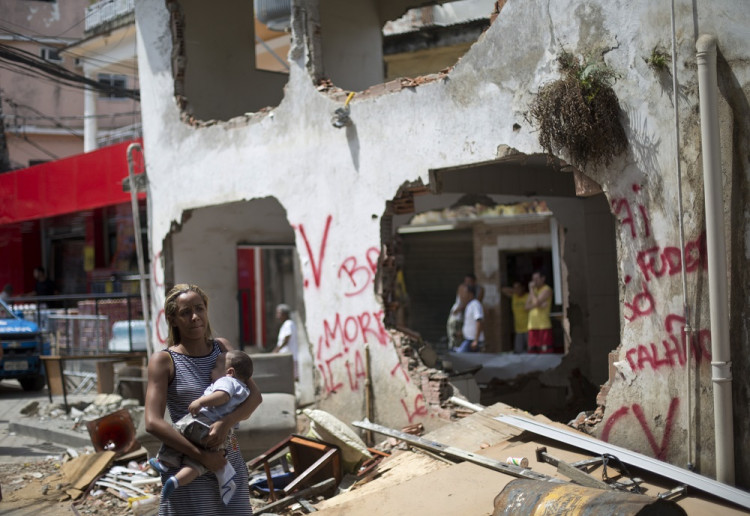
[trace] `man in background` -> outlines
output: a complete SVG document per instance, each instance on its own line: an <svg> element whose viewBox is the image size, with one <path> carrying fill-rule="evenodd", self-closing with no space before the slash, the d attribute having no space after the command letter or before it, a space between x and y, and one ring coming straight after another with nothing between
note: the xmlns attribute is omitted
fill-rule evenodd
<svg viewBox="0 0 750 516"><path fill-rule="evenodd" d="M285 304L279 304L276 309L276 319L281 323L276 346L273 351L276 353L290 353L293 355L295 375L295 380L298 380L298 369L297 358L298 352L297 329L296 325L291 318L291 310L289 306Z"/></svg>
<svg viewBox="0 0 750 516"><path fill-rule="evenodd" d="M462 332L464 339L456 351L459 352L481 352L484 348L483 318L483 306L476 298L476 285L463 285L460 291L461 300L465 307Z"/></svg>

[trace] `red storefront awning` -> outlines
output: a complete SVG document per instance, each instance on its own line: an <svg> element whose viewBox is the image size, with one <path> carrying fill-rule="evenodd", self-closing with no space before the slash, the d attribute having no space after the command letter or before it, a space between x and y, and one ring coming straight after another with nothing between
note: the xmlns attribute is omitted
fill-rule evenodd
<svg viewBox="0 0 750 516"><path fill-rule="evenodd" d="M128 176L127 149L132 142L142 143L140 139L98 149L94 151L22 169L0 174L0 224L4 224L50 217L63 214L118 204L130 201L130 193L123 191L122 186L123 179ZM135 174L143 171L143 157L139 152L134 152Z"/></svg>

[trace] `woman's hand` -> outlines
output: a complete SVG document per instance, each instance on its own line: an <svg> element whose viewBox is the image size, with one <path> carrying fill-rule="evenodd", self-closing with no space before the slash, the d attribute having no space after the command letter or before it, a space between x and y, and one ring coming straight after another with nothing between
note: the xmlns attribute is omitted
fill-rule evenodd
<svg viewBox="0 0 750 516"><path fill-rule="evenodd" d="M224 454L224 450L214 451L206 450L202 450L200 456L200 462L209 470L214 472L219 471L226 465L227 461Z"/></svg>
<svg viewBox="0 0 750 516"><path fill-rule="evenodd" d="M231 429L231 425L222 420L218 420L211 425L208 436L204 439L204 446L210 449L214 449L224 443Z"/></svg>

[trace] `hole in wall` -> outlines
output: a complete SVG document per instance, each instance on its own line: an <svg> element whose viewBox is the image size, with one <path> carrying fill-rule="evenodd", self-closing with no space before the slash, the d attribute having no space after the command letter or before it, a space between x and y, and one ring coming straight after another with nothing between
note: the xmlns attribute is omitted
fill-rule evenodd
<svg viewBox="0 0 750 516"><path fill-rule="evenodd" d="M443 360L458 362L461 357L449 350L448 318L457 296L457 287L470 272L483 292L484 323L486 355L478 359L482 369L473 375L481 389L481 401L488 404L501 401L526 410L560 416L560 420L595 407L596 386L608 379L608 353L618 346L620 327L614 220L604 194L578 198L572 173L564 172L565 163L549 163L546 156L516 155L496 162L466 167L431 171L429 187L419 184L405 184L390 203L382 220L382 237L386 254L383 273L382 290L388 326L409 328L429 343ZM511 300L502 290L517 281L527 285L535 271L541 272L554 292L551 313L555 354L544 356L513 353L515 328ZM540 370L552 370L563 366L573 387L546 386L539 379ZM471 359L461 366L470 370ZM497 368L487 363L498 359Z"/></svg>
<svg viewBox="0 0 750 516"><path fill-rule="evenodd" d="M272 30L256 17L252 0L226 0L219 6L199 0L167 0L173 41L173 73L176 97L184 117L197 121L226 120L277 105L283 97L283 89L288 79L287 55L291 40L287 29L277 26Z"/></svg>
<svg viewBox="0 0 750 516"><path fill-rule="evenodd" d="M417 2L357 0L332 0L320 2L321 48L324 75L340 88L355 91L364 90L371 86L400 77L415 77L439 72L454 65L488 27L496 2L492 0L466 0L437 3L425 6Z"/></svg>

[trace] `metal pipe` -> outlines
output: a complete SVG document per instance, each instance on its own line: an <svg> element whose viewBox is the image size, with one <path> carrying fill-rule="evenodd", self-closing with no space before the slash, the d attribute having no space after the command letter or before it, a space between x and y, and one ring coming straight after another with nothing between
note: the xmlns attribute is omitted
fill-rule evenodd
<svg viewBox="0 0 750 516"><path fill-rule="evenodd" d="M685 425L686 431L687 450L686 465L688 469L693 470L692 455L692 433L691 372L690 349L691 338L690 315L687 300L687 280L685 252L684 221L684 216L681 173L680 144L679 117L679 95L676 65L677 61L675 17L675 1L671 0L671 28L673 105L675 140L675 154L678 196L679 244L681 260L681 270L683 313L685 319L684 334L686 363L685 368L685 385L687 410L685 411L686 421Z"/></svg>
<svg viewBox="0 0 750 516"><path fill-rule="evenodd" d="M127 147L128 173L130 187L132 214L134 227L137 258L140 280L140 293L142 305L143 317L147 329L146 334L146 346L147 356L150 357L154 351L152 346L150 326L150 315L147 277L145 272L144 255L142 244L142 240L140 218L140 213L138 203L138 189L136 185L136 180L134 172L134 166L133 151L138 150L142 153L143 151L141 145L137 143L132 143Z"/></svg>
<svg viewBox="0 0 750 516"><path fill-rule="evenodd" d="M735 477L733 424L731 355L729 337L729 318L726 252L723 217L723 199L718 112L718 86L716 62L717 40L713 35L701 35L696 42L699 89L704 185L706 213L706 227L712 354L712 375L714 408L716 471L717 480L733 486Z"/></svg>

